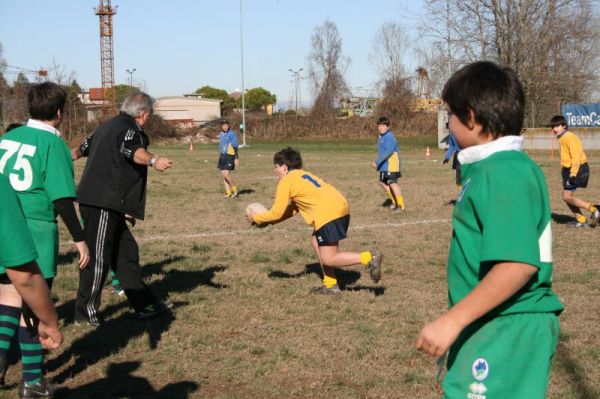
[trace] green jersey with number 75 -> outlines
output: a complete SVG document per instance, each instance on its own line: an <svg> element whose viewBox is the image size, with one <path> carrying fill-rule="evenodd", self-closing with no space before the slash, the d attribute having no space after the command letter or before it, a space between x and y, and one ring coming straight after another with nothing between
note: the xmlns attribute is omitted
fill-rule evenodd
<svg viewBox="0 0 600 399"><path fill-rule="evenodd" d="M25 216L29 219L48 221L54 221L56 217L53 201L63 198L76 198L73 165L69 149L57 130L38 122L29 120L37 127L24 126L11 130L0 138L0 173L6 176L14 190L17 191Z"/></svg>

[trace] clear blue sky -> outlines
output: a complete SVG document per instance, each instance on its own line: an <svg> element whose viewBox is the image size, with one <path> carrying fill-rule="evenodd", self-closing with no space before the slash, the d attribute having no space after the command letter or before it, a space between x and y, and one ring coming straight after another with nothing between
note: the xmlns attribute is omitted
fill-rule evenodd
<svg viewBox="0 0 600 399"><path fill-rule="evenodd" d="M209 85L231 91L241 87L240 66L240 29L239 0L112 0L112 6L118 6L114 22L115 80L117 84L127 84L130 78L125 69L136 69L133 78L134 84L141 85L153 96L179 95L192 92L203 85ZM384 22L393 21L403 25L414 38L421 14L423 0L243 0L244 71L246 89L261 86L277 95L279 107L286 108L293 93L293 80L289 69L307 68L307 56L310 50L310 37L314 28L328 18L336 23L343 41L343 53L353 59L346 76L351 87L372 85L378 78L375 68L368 60L375 32ZM74 72L76 79L83 88L101 87L98 19L93 10L99 1L93 0L0 0L0 41L3 47L3 58L10 65L34 70L59 63L68 72ZM304 81L301 90L303 103L310 100L309 85ZM16 75L5 75L9 80Z"/></svg>

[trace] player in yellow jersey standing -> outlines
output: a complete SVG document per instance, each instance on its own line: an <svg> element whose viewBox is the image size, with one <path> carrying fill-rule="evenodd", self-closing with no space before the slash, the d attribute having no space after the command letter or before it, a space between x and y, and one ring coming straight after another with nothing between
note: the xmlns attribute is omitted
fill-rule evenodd
<svg viewBox="0 0 600 399"><path fill-rule="evenodd" d="M560 156L561 172L563 184L563 192L562 196L563 200L574 214L576 221L569 226L575 227L595 227L598 223L600 216L600 212L593 203L588 202L574 196L576 188L586 188L588 182L590 170L587 162L587 158L580 139L575 134L568 130L568 126L565 118L561 115L556 115L551 119L551 123L552 130L558 139L560 148ZM589 211L590 215L588 219L582 214L581 209Z"/></svg>
<svg viewBox="0 0 600 399"><path fill-rule="evenodd" d="M274 203L270 210L262 213L256 213L249 211L246 216L249 223L258 225L279 223L293 216L299 212L307 223L314 228L311 243L321 265L324 274L323 285L313 292L326 295L334 295L340 293L334 269L361 264L369 271L371 279L376 283L381 279L381 265L383 255L377 250L358 252L339 252L339 242L346 237L350 219L348 204L346 198L332 186L319 177L302 169L303 165L300 153L288 146L274 155L274 166L275 172L279 179Z"/></svg>

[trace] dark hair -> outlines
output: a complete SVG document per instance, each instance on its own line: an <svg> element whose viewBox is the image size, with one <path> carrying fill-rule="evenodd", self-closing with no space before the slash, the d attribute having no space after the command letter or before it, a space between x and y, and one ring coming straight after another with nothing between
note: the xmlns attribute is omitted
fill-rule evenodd
<svg viewBox="0 0 600 399"><path fill-rule="evenodd" d="M491 134L495 139L501 136L521 134L524 118L524 107L525 101L523 88L516 74L512 69L507 67L503 68L491 62L479 61L468 65L455 72L446 83L441 96L450 109L462 123L466 125L469 119L471 110L473 112L475 121L483 127L482 134Z"/></svg>
<svg viewBox="0 0 600 399"><path fill-rule="evenodd" d="M568 125L566 120L563 115L556 115L551 118L550 125L551 128L562 125L568 128Z"/></svg>
<svg viewBox="0 0 600 399"><path fill-rule="evenodd" d="M389 127L390 125L390 121L388 117L382 116L377 121L377 125L385 125Z"/></svg>
<svg viewBox="0 0 600 399"><path fill-rule="evenodd" d="M230 124L229 120L225 119L222 119L220 122L221 125L225 125L224 124L230 125Z"/></svg>
<svg viewBox="0 0 600 399"><path fill-rule="evenodd" d="M31 85L28 92L28 105L30 117L37 120L48 121L55 119L59 110L63 112L66 103L67 95L65 90L57 84L50 82L43 82L45 83Z"/></svg>
<svg viewBox="0 0 600 399"><path fill-rule="evenodd" d="M303 165L301 156L299 152L290 147L287 147L274 154L273 160L274 164L279 165L287 165L289 169L301 169Z"/></svg>
<svg viewBox="0 0 600 399"><path fill-rule="evenodd" d="M9 132L10 131L19 127L23 126L23 124L19 123L10 123L6 129L5 128L5 133Z"/></svg>

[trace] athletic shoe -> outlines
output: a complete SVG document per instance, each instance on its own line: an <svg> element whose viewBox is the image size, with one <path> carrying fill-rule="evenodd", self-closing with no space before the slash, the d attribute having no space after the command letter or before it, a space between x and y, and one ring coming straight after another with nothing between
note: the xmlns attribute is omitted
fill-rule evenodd
<svg viewBox="0 0 600 399"><path fill-rule="evenodd" d="M596 227L597 223L598 224L600 217L600 210L596 209L597 210L590 214L589 221L589 226L592 227Z"/></svg>
<svg viewBox="0 0 600 399"><path fill-rule="evenodd" d="M172 308L172 303L164 302L157 302L159 303L149 305L140 311L136 313L136 318L139 320L149 319L165 312Z"/></svg>
<svg viewBox="0 0 600 399"><path fill-rule="evenodd" d="M24 399L48 398L52 398L52 396L55 388L43 378L35 384L31 385L26 384L24 381L21 381L18 388L18 394L19 398Z"/></svg>
<svg viewBox="0 0 600 399"><path fill-rule="evenodd" d="M385 200L381 205L383 207L388 207L392 204L392 200L389 198Z"/></svg>
<svg viewBox="0 0 600 399"><path fill-rule="evenodd" d="M5 384L5 376L7 372L8 366L8 361L6 357L0 357L0 386L4 386Z"/></svg>
<svg viewBox="0 0 600 399"><path fill-rule="evenodd" d="M330 296L333 295L333 296L341 294L341 291L337 284L329 288L324 286L317 287L312 289L311 291L313 294L317 294Z"/></svg>
<svg viewBox="0 0 600 399"><path fill-rule="evenodd" d="M567 227L576 228L587 228L592 227L586 222L582 222L574 221L567 224Z"/></svg>
<svg viewBox="0 0 600 399"><path fill-rule="evenodd" d="M236 198L238 195L238 191L233 191L230 197L231 198Z"/></svg>
<svg viewBox="0 0 600 399"><path fill-rule="evenodd" d="M224 195L224 199L225 197L226 199L231 197L231 194L227 193Z"/></svg>
<svg viewBox="0 0 600 399"><path fill-rule="evenodd" d="M124 296L125 294L125 293L121 285L120 284L116 284L112 286L113 293L118 296Z"/></svg>
<svg viewBox="0 0 600 399"><path fill-rule="evenodd" d="M393 204L389 206L389 209L392 211L398 211L403 210L400 207L394 204Z"/></svg>
<svg viewBox="0 0 600 399"><path fill-rule="evenodd" d="M74 321L74 325L78 326L85 325L91 326L94 327L99 327L101 323L101 321L90 321L89 319L80 317L75 317Z"/></svg>
<svg viewBox="0 0 600 399"><path fill-rule="evenodd" d="M383 256L378 250L371 250L372 260L368 263L367 267L369 271L371 279L377 284L381 278L381 267Z"/></svg>

